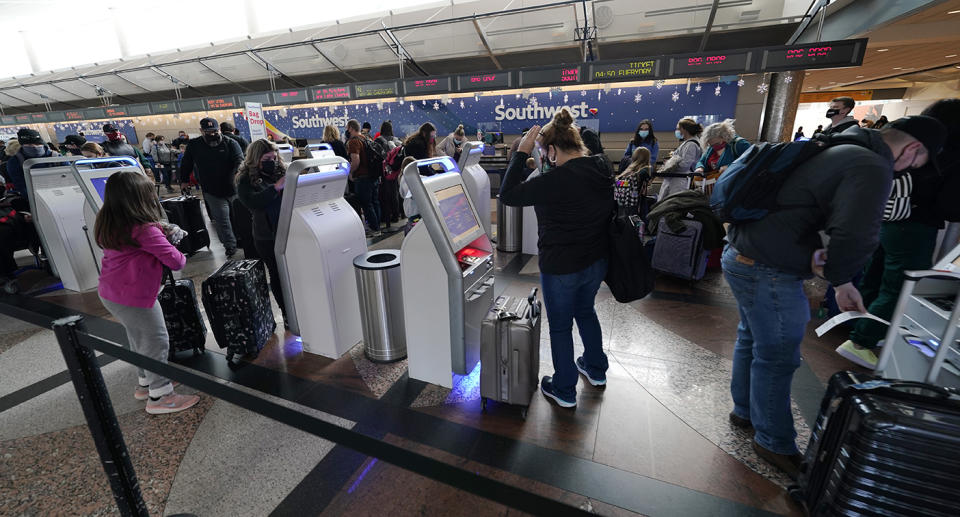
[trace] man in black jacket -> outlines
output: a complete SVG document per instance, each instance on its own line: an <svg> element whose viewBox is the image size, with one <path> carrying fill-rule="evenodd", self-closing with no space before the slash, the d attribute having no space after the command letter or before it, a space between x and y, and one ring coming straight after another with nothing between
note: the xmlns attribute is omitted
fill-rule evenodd
<svg viewBox="0 0 960 517"><path fill-rule="evenodd" d="M227 257L231 257L236 253L237 241L232 229L230 215L231 205L236 196L235 177L243 158L239 145L233 140L223 136L215 119L208 117L200 121L201 136L190 140L182 157L180 168L181 181L189 177L190 172L193 171L203 191L203 197L218 235L226 250Z"/></svg>
<svg viewBox="0 0 960 517"><path fill-rule="evenodd" d="M240 146L241 152L245 155L249 142L239 134L239 132L232 123L225 121L220 123L220 128L221 132L224 136L233 140Z"/></svg>
<svg viewBox="0 0 960 517"><path fill-rule="evenodd" d="M850 97L838 97L831 100L826 116L832 121L822 132L827 135L831 134L840 133L853 126L859 126L858 122L851 114L855 106L855 100Z"/></svg>
<svg viewBox="0 0 960 517"><path fill-rule="evenodd" d="M790 394L792 375L801 362L800 347L810 315L810 305L803 291L803 280L817 273L835 285L837 302L842 311L854 310L865 311L861 296L851 281L876 249L885 203L891 191L893 172L921 167L942 147L944 128L937 120L928 117L907 117L879 131L854 127L832 137L837 145L827 148L792 171L775 198L780 208L760 220L730 226L722 262L724 275L737 301L741 319L734 351L731 392L735 407L729 417L734 426L755 428L753 446L758 455L795 478L802 458L797 449ZM825 251L818 232L823 231L831 238Z"/></svg>

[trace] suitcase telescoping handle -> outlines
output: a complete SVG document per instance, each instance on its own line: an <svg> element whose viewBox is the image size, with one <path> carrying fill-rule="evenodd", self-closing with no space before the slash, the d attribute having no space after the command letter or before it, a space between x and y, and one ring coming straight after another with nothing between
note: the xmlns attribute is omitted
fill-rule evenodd
<svg viewBox="0 0 960 517"><path fill-rule="evenodd" d="M531 318L536 318L540 316L541 306L537 300L537 296L538 288L534 286L528 296L528 302L530 306L531 314Z"/></svg>
<svg viewBox="0 0 960 517"><path fill-rule="evenodd" d="M864 382L864 383L853 385L850 387L857 390L867 390L879 388L897 389L908 388L912 388L932 392L941 397L945 398L949 398L956 395L960 395L960 390L952 387L945 387L921 382L895 379L874 379L876 380Z"/></svg>

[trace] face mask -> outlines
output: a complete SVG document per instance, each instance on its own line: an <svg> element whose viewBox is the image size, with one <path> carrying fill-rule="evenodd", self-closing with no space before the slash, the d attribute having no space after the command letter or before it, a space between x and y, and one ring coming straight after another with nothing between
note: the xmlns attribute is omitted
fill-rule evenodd
<svg viewBox="0 0 960 517"><path fill-rule="evenodd" d="M109 141L113 142L117 142L121 141L122 137L122 136L119 132L116 132L112 133L106 133L106 135Z"/></svg>
<svg viewBox="0 0 960 517"><path fill-rule="evenodd" d="M714 151L718 152L718 153L723 151L726 147L726 143L722 142L718 143L711 146Z"/></svg>
<svg viewBox="0 0 960 517"><path fill-rule="evenodd" d="M260 162L260 169L263 174L268 176L272 176L276 170L276 160L264 160Z"/></svg>
<svg viewBox="0 0 960 517"><path fill-rule="evenodd" d="M21 147L24 156L31 158L42 157L45 153L45 148L42 146L25 145Z"/></svg>
<svg viewBox="0 0 960 517"><path fill-rule="evenodd" d="M219 133L211 135L205 133L203 137L206 143L212 147L214 147L220 144L222 137Z"/></svg>
<svg viewBox="0 0 960 517"><path fill-rule="evenodd" d="M839 115L840 111L841 110L835 109L828 109L826 113L826 118L832 118L838 115Z"/></svg>
<svg viewBox="0 0 960 517"><path fill-rule="evenodd" d="M637 132L639 137L644 139L648 137L650 132L647 130L641 130Z"/></svg>
<svg viewBox="0 0 960 517"><path fill-rule="evenodd" d="M465 141L459 140L454 140L454 142L457 146L461 146L464 142Z"/></svg>
<svg viewBox="0 0 960 517"><path fill-rule="evenodd" d="M675 130L675 135L678 140L683 140L683 135L681 131L679 130Z"/></svg>

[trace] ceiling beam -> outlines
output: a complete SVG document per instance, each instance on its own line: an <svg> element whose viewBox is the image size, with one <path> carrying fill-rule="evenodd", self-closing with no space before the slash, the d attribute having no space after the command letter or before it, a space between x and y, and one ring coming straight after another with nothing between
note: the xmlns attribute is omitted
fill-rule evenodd
<svg viewBox="0 0 960 517"><path fill-rule="evenodd" d="M706 26L700 43L698 48L698 52L703 52L706 48L709 37L712 30L719 5L719 0L713 0L713 2Z"/></svg>
<svg viewBox="0 0 960 517"><path fill-rule="evenodd" d="M322 57L340 72L352 81L357 82L357 79L347 71L341 67L322 51L316 43L310 43L311 47Z"/></svg>
<svg viewBox="0 0 960 517"><path fill-rule="evenodd" d="M485 32L480 26L477 18L475 16L472 21L478 36L481 42L486 50L488 55L498 70L502 70L503 68L493 51L487 39Z"/></svg>
<svg viewBox="0 0 960 517"><path fill-rule="evenodd" d="M34 103L20 98L10 94L8 91L0 91L0 94L6 95L6 96L14 99L19 102L23 103L27 105L34 105Z"/></svg>
<svg viewBox="0 0 960 517"><path fill-rule="evenodd" d="M162 65L151 65L147 68L169 80L174 84L174 89L179 91L179 85L181 84L187 88L198 92L203 96L207 95L206 92L187 83L160 68L162 66L167 66L170 64L166 64Z"/></svg>
<svg viewBox="0 0 960 517"><path fill-rule="evenodd" d="M305 87L305 85L294 79L286 75L255 51L252 49L244 53L250 58L265 68L270 73L276 72L279 76L294 85L300 87Z"/></svg>
<svg viewBox="0 0 960 517"><path fill-rule="evenodd" d="M38 86L33 84L31 85L21 85L21 88L30 93L38 96L45 100L49 103L49 101L66 104L70 106L79 108L82 107L72 103L53 98L41 93L34 92L27 87L30 86ZM59 89L68 93L72 95L77 96L71 92L58 88Z"/></svg>
<svg viewBox="0 0 960 517"><path fill-rule="evenodd" d="M402 45L398 38L394 35L392 31L384 25L383 32L389 36L395 46L394 50L401 59L413 69L417 72L425 76L430 74L417 63L406 49ZM390 45L388 42L388 48Z"/></svg>
<svg viewBox="0 0 960 517"><path fill-rule="evenodd" d="M124 77L118 72L113 74L116 78L120 79L125 82L132 85L137 88L138 88L147 92L148 92L152 91L140 85L135 82Z"/></svg>

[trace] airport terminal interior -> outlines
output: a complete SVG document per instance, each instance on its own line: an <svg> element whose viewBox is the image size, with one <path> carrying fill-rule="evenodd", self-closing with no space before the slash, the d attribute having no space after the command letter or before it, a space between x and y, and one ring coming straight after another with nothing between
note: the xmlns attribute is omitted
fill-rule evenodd
<svg viewBox="0 0 960 517"><path fill-rule="evenodd" d="M0 252L13 254L14 268L0 276L0 515L444 515L760 516L765 515L959 515L960 403L942 390L942 406L923 406L939 426L944 470L927 465L929 485L885 492L834 468L832 500L815 502L814 454L807 454L799 478L765 450L755 407L737 418L731 389L741 316L721 238L707 246L706 223L688 257L667 220L692 221L722 190L725 166L740 171L730 155L741 144L807 142L841 123L870 129L872 135L906 134L914 144L892 150L884 164L924 145L938 174L960 176L957 109L935 134L915 129L933 103L960 98L960 0L401 0L352 3L321 1L99 2L95 5L42 0L0 2L0 133L6 194L0 201ZM834 373L869 380L874 375L959 389L960 224L936 215L920 258L931 278L894 286L890 336L867 366L841 353L856 320L830 325L843 291L814 271L793 275L810 310L787 391L799 455L831 437L817 426ZM649 149L650 176L618 181L610 206L633 206L626 233L643 248L630 264L655 280L650 291L619 301L609 273L593 300L600 336L573 325L573 357L606 355L605 384L579 362L574 407L542 376L560 377L550 318L577 293L543 259L557 261L557 211L575 214L584 201L557 208L546 191L522 208L515 193L569 171L556 147L531 146L525 183L504 181L523 134L569 112L595 164L615 176L638 170L635 148ZM159 290L160 262L145 266L97 244L101 221L115 213L121 177L133 178L161 200L165 224L195 208L196 224L177 245L187 258L170 281L191 280L195 291L163 308L171 351L147 356L127 353L139 322L106 295L101 274ZM151 415L169 396L169 384L147 386L130 359L160 364L187 410ZM197 341L175 344L187 324L170 316L188 305L204 330ZM876 243L880 220L855 228L819 227ZM690 141L702 163L721 179L676 165ZM686 197L705 200L668 216L661 201ZM240 196L210 186L214 161ZM279 172L267 183L243 172L268 166ZM844 448L858 474L877 467ZM608 231L609 223L582 219L582 226ZM908 476L890 459L891 479ZM736 266L755 265L741 248ZM581 236L580 221L559 233ZM621 196L631 180L643 186ZM903 415L921 412L904 401Z"/></svg>

